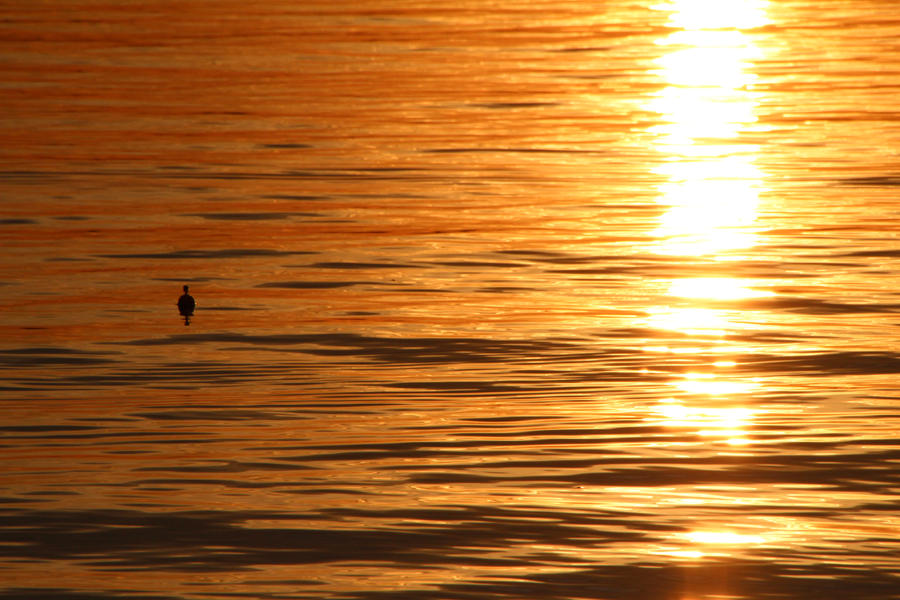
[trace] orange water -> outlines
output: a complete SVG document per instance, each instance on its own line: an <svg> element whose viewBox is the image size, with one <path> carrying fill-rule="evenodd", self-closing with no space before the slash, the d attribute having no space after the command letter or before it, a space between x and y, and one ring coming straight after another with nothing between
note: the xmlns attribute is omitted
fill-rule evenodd
<svg viewBox="0 0 900 600"><path fill-rule="evenodd" d="M889 1L605 2L222 2L66 3L0 7L0 157L0 392L3 434L0 547L0 598L96 598L525 599L650 600L900 598L897 492L900 485L897 185L900 10ZM199 305L187 327L174 306L185 283Z"/></svg>

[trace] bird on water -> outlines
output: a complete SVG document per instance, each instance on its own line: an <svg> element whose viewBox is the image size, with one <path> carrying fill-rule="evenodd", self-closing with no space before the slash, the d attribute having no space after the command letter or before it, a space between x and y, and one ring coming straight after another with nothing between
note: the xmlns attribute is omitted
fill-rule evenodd
<svg viewBox="0 0 900 600"><path fill-rule="evenodd" d="M183 293L179 298L177 304L179 312L185 319L185 325L189 325L189 317L193 315L196 305L194 298L188 293L188 285L183 285Z"/></svg>

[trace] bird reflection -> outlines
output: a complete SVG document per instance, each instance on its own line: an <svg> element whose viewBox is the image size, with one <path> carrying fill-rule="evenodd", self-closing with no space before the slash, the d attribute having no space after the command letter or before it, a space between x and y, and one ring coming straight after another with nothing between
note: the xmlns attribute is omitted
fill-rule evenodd
<svg viewBox="0 0 900 600"><path fill-rule="evenodd" d="M194 298L188 293L189 287L188 285L183 285L183 293L178 299L177 304L180 315L184 317L184 325L186 326L190 325L190 318L193 316L196 305Z"/></svg>

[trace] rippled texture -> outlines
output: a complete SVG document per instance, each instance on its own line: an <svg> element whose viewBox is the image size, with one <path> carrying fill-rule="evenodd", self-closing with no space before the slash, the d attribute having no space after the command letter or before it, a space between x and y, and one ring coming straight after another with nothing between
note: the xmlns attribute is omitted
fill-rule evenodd
<svg viewBox="0 0 900 600"><path fill-rule="evenodd" d="M892 1L602 2L214 2L72 3L53 1L0 8L2 174L0 355L3 463L0 473L0 598L93 598L524 599L650 600L900 598L897 492L900 488L897 185L900 13ZM174 306L185 283L199 304L187 325Z"/></svg>

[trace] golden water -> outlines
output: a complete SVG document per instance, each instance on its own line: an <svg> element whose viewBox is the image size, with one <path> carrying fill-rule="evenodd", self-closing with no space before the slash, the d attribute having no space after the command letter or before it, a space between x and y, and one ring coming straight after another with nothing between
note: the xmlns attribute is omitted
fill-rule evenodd
<svg viewBox="0 0 900 600"><path fill-rule="evenodd" d="M900 8L886 0L530 2L216 2L70 3L53 1L1 8L0 392L2 419L0 598L594 599L641 600L900 598L898 275ZM187 283L199 307L187 326L174 307Z"/></svg>

